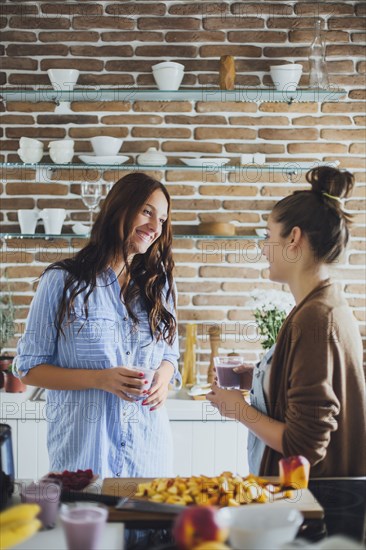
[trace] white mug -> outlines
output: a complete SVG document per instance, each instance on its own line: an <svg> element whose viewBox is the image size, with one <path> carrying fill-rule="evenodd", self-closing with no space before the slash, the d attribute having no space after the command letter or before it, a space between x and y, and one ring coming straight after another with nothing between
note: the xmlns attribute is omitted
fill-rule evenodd
<svg viewBox="0 0 366 550"><path fill-rule="evenodd" d="M39 218L39 210L19 209L18 212L18 220L20 225L21 233L24 234L34 234L37 222Z"/></svg>
<svg viewBox="0 0 366 550"><path fill-rule="evenodd" d="M43 220L46 234L61 234L63 223L65 219L66 215L66 210L61 208L47 208L40 211L39 215Z"/></svg>

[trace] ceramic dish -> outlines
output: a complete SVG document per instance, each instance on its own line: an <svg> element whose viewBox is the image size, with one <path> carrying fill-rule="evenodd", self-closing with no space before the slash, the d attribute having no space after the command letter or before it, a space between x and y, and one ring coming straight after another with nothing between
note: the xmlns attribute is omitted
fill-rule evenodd
<svg viewBox="0 0 366 550"><path fill-rule="evenodd" d="M267 229L265 228L257 228L259 229L255 229L255 231L257 235L258 236L262 238L265 238L267 234Z"/></svg>
<svg viewBox="0 0 366 550"><path fill-rule="evenodd" d="M76 222L72 227L73 232L77 235L87 235L89 232L90 228L80 222Z"/></svg>
<svg viewBox="0 0 366 550"><path fill-rule="evenodd" d="M181 161L185 164L189 166L195 167L199 167L211 165L222 165L226 164L231 160L228 158L218 158L202 157L200 158L180 158Z"/></svg>
<svg viewBox="0 0 366 550"><path fill-rule="evenodd" d="M111 165L122 164L129 160L129 156L117 155L104 156L86 155L79 155L78 158L83 162L87 164L100 164Z"/></svg>

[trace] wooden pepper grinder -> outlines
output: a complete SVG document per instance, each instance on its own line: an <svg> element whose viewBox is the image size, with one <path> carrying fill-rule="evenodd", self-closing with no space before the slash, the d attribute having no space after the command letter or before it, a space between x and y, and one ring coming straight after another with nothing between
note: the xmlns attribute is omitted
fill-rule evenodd
<svg viewBox="0 0 366 550"><path fill-rule="evenodd" d="M216 325L212 325L208 330L210 342L211 351L210 356L210 362L208 370L208 375L207 380L210 385L214 382L214 357L219 355L219 347L221 339L221 328Z"/></svg>
<svg viewBox="0 0 366 550"><path fill-rule="evenodd" d="M231 90L235 88L235 62L234 57L226 55L225 56L221 56L220 60L219 77L219 85L220 89L227 90Z"/></svg>

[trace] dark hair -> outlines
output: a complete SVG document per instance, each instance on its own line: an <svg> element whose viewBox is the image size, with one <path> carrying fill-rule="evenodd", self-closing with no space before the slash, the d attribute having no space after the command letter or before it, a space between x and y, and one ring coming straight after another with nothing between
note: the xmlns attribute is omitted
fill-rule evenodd
<svg viewBox="0 0 366 550"><path fill-rule="evenodd" d="M69 321L74 311L74 301L77 295L85 291L84 302L84 312L88 318L88 298L96 287L97 276L105 272L110 263L122 257L125 264L124 272L126 277L121 287L120 295L129 314L135 323L139 322L133 311L133 305L137 297L141 297L148 313L151 334L158 339L163 338L171 344L174 340L176 329L175 318L164 305L171 296L175 307L175 294L173 286L173 274L171 212L170 198L167 190L162 183L143 173L129 173L115 183L102 205L101 209L93 226L88 244L73 257L56 262L48 267L45 272L51 269L63 269L68 272L56 322L57 331L62 333L62 323L65 315ZM160 189L164 194L168 203L168 216L162 227L162 233L144 254L136 254L130 264L128 260L131 228L136 215L154 191ZM167 285L167 291L164 296L164 289Z"/></svg>
<svg viewBox="0 0 366 550"><path fill-rule="evenodd" d="M299 227L306 234L312 249L318 260L327 263L331 263L337 259L347 245L349 237L349 226L351 222L352 216L344 211L340 199L349 195L354 185L354 177L351 173L328 166L321 166L308 171L305 178L311 185L311 191L297 191L277 203L274 207L271 215L275 221L283 225L281 233L281 237L287 237L295 226Z"/></svg>

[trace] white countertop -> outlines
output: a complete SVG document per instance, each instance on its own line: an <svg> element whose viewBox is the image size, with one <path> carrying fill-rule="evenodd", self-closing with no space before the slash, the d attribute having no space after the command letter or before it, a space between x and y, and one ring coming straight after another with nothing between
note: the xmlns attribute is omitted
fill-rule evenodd
<svg viewBox="0 0 366 550"><path fill-rule="evenodd" d="M188 396L186 390L181 390L177 391L170 391L169 396L166 402L166 406L170 420L175 421L220 421L222 418L219 412L206 400L194 400ZM1 406L0 413L0 417L3 422L20 419L44 420L46 416L44 413L45 401L31 401L30 398L35 393L36 388L28 386L26 392L14 394L0 391L0 402Z"/></svg>

